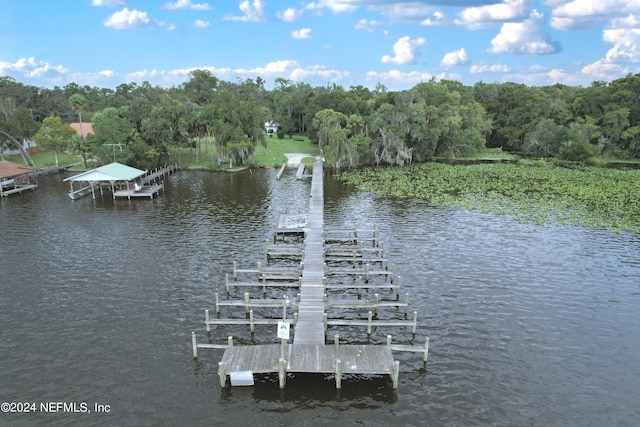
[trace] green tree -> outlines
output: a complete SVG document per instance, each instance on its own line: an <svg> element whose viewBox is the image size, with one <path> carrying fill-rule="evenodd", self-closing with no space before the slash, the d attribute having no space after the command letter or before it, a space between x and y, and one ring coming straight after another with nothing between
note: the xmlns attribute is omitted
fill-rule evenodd
<svg viewBox="0 0 640 427"><path fill-rule="evenodd" d="M108 107L94 115L93 120L93 125L94 135L89 138L93 152L98 158L101 163L107 163L111 161L118 161L122 163L130 163L133 157L133 153L129 148L134 140L138 139L137 134L133 125L127 117L127 107L116 108L114 107Z"/></svg>
<svg viewBox="0 0 640 427"><path fill-rule="evenodd" d="M70 140L76 133L69 125L62 123L61 118L53 115L44 119L44 120L40 128L33 138L40 145L47 149L53 150L55 154L56 167L59 167L59 162L58 153L66 148Z"/></svg>
<svg viewBox="0 0 640 427"><path fill-rule="evenodd" d="M185 91L186 97L196 104L201 105L211 103L215 95L216 90L221 81L208 70L194 70L189 73L190 79L182 85L182 89Z"/></svg>
<svg viewBox="0 0 640 427"><path fill-rule="evenodd" d="M357 156L358 152L357 147L350 142L348 136L350 131L345 127L348 119L345 114L329 109L324 109L316 113L312 122L313 127L316 129L318 137L318 143L326 161L338 170L343 166L352 167L357 165L358 160Z"/></svg>

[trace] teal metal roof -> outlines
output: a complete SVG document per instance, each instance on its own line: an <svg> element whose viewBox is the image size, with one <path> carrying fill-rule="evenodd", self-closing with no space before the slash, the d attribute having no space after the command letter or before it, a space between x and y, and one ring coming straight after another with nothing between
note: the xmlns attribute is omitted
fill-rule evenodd
<svg viewBox="0 0 640 427"><path fill-rule="evenodd" d="M144 175L146 171L141 170L115 162L86 172L81 173L72 177L67 178L63 181L84 181L91 182L106 181L110 182L119 181L132 181L139 177Z"/></svg>

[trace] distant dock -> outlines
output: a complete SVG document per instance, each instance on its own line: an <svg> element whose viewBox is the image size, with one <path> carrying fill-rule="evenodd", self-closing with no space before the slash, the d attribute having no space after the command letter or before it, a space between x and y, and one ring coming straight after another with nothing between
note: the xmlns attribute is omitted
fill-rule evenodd
<svg viewBox="0 0 640 427"><path fill-rule="evenodd" d="M287 373L314 373L335 375L336 387L341 388L344 374L389 375L394 388L398 387L399 363L393 356L394 350L421 353L426 364L430 339L425 338L423 346L394 344L390 335L386 335L386 344L350 344L343 341L337 333L327 342L328 330L341 327L365 327L368 338L376 328L397 328L410 334L413 341L417 332L417 312L409 313L409 296L400 299L400 276L395 275L381 246L377 230L343 229L329 229L324 227L323 163L317 159L313 167L309 214L283 217L274 232L274 244L267 243L267 257L278 265L242 269L234 262L233 277L225 276L225 299L216 292L215 314L205 311L205 326L208 337L218 325L249 327L252 335L257 327L267 326L273 333L273 341L281 340L279 344L235 345L232 336L221 344L198 343L196 333L192 333L193 358L198 358L198 349L225 349L217 368L221 386L225 387L229 378L232 385L252 385L254 374L278 373L280 388L285 388ZM273 290L293 288L298 291L296 298L265 298ZM238 310L242 317L220 318L221 307ZM265 310L274 310L282 315L264 317ZM291 267L282 267L282 260L295 264ZM239 290L242 298L233 298ZM262 292L262 298L256 297L255 292ZM264 315L256 318L256 311ZM245 281L246 276L255 277Z"/></svg>

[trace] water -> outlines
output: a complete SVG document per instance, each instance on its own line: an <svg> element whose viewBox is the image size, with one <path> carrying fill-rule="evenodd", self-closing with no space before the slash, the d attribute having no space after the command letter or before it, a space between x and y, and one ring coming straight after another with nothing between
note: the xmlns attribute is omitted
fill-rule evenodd
<svg viewBox="0 0 640 427"><path fill-rule="evenodd" d="M265 258L265 242L280 214L306 211L311 181L294 181L292 171L278 182L272 170L236 173L181 172L169 177L164 194L154 200L68 199L64 174L41 178L38 190L0 201L0 401L38 403L36 414L0 413L0 426L56 425L374 425L636 425L640 415L637 394L640 387L640 344L636 337L640 325L640 236L579 228L523 225L501 217L434 206L426 202L387 200L359 192L325 177L325 223L331 225L377 226L419 318L418 342L427 334L432 341L426 370L419 355L401 354L400 388L394 392L388 378L363 376L343 381L343 389L337 392L333 378L316 375L295 375L281 391L275 377L260 377L254 387L220 389L216 368L222 352L201 350L198 363L191 358L191 330L204 342L204 308L214 308L214 294L235 261L246 268ZM220 343L231 333L243 342L273 342L272 333L263 327L252 338L245 328L220 327L211 337ZM85 402L92 413L41 413L40 402ZM346 340L366 342L366 332L355 328L338 331ZM381 344L392 330L375 331L370 341ZM94 404L108 405L109 413L95 413Z"/></svg>

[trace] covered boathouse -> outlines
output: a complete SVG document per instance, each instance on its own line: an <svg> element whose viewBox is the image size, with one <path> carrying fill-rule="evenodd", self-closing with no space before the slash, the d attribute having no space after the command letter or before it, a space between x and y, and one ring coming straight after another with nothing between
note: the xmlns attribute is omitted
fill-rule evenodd
<svg viewBox="0 0 640 427"><path fill-rule="evenodd" d="M33 169L22 166L16 163L5 160L0 160L0 196L6 196L37 188L37 183L32 183L30 174L33 172Z"/></svg>
<svg viewBox="0 0 640 427"><path fill-rule="evenodd" d="M115 162L68 178L63 181L70 181L70 187L69 197L74 200L91 193L94 199L98 189L102 195L104 186L112 192L114 200L117 197L148 197L152 198L162 187L162 184L152 184L147 182L142 178L146 175L146 171ZM78 184L74 188L74 182Z"/></svg>

